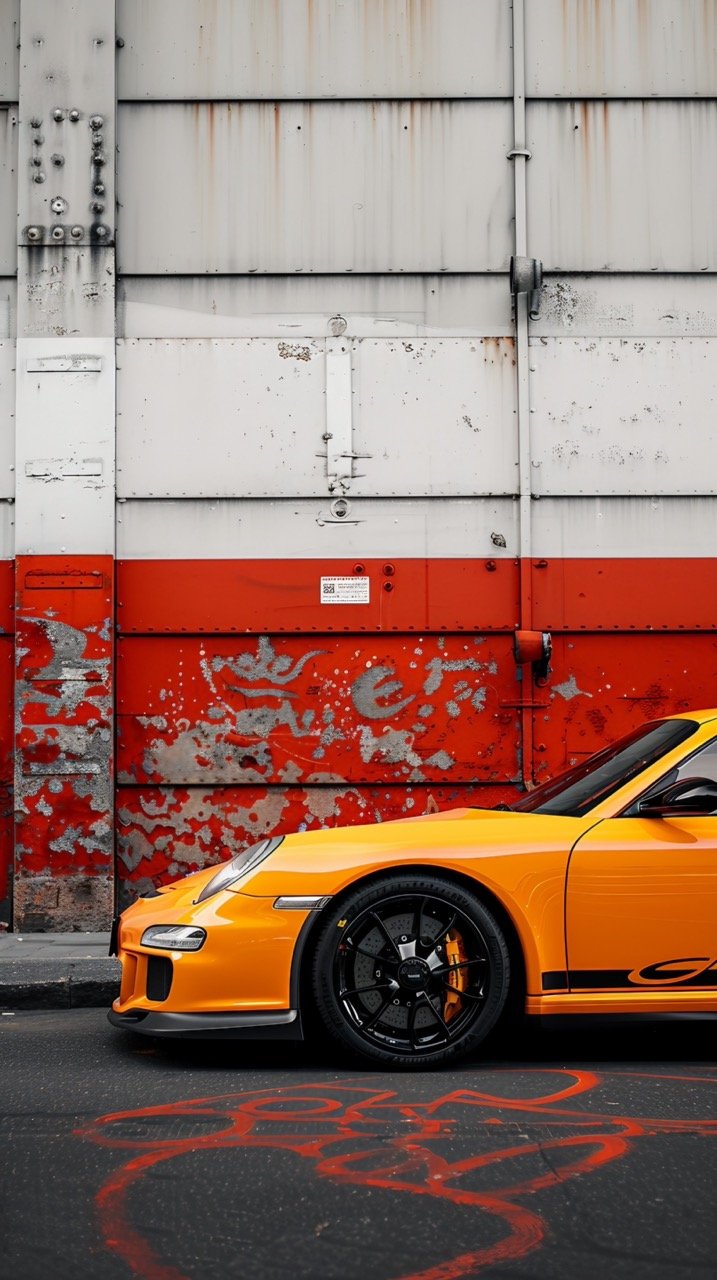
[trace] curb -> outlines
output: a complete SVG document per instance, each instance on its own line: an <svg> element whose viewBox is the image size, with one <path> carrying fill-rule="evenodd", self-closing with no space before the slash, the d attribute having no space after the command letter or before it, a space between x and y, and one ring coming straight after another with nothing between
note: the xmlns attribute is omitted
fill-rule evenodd
<svg viewBox="0 0 717 1280"><path fill-rule="evenodd" d="M108 957L68 961L38 960L3 960L0 964L0 1009L8 1011L109 1007L118 994L120 979L120 963Z"/></svg>

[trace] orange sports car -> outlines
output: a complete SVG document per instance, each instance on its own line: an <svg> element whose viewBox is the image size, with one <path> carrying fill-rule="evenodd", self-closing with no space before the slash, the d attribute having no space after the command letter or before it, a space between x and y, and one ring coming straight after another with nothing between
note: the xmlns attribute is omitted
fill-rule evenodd
<svg viewBox="0 0 717 1280"><path fill-rule="evenodd" d="M121 992L109 1015L112 1024L153 1035L232 1036L298 1039L315 1024L346 1048L391 1067L431 1067L474 1051L502 1014L511 1010L543 1015L717 1012L717 709L652 721L509 806L488 810L464 808L385 824L308 832L263 840L227 862L188 877L134 903L115 923L112 949L122 960Z"/></svg>

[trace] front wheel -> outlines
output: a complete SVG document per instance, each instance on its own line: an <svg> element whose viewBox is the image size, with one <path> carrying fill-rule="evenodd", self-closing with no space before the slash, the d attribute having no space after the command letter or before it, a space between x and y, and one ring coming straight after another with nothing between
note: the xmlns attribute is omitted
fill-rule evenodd
<svg viewBox="0 0 717 1280"><path fill-rule="evenodd" d="M410 873L389 875L350 893L329 913L318 938L312 969L313 995L324 1028L345 1047L390 1067L419 1068L436 1066L471 1052L493 1028L507 1000L510 978L509 952L499 924L475 894L439 876Z"/></svg>

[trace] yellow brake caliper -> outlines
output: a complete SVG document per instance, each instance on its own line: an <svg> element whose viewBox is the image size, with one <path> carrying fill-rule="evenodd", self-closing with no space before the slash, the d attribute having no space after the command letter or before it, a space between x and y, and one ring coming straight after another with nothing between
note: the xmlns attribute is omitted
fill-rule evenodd
<svg viewBox="0 0 717 1280"><path fill-rule="evenodd" d="M444 1011L444 1017L447 1023L461 1011L463 1002L459 993L467 988L467 976L464 968L455 968L447 976L447 980L455 990L447 990L445 994ZM467 960L462 938L458 931L450 931L445 937L445 948L446 964L451 965L457 965Z"/></svg>

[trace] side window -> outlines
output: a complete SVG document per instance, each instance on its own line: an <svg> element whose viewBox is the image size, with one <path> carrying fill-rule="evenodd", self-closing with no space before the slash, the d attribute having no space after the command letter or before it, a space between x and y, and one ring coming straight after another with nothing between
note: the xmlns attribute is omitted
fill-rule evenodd
<svg viewBox="0 0 717 1280"><path fill-rule="evenodd" d="M691 778L704 778L717 783L717 739L713 739L677 767L665 781L665 785Z"/></svg>

